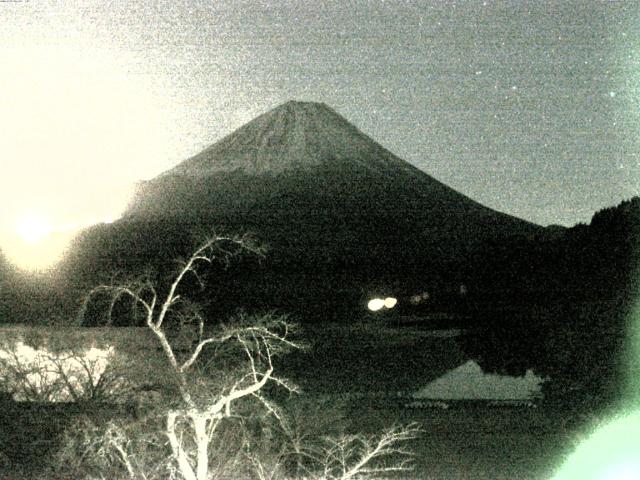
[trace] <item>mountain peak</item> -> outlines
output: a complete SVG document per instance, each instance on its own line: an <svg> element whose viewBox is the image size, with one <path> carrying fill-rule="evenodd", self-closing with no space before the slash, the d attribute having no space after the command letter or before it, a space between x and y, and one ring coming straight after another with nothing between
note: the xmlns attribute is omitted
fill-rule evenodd
<svg viewBox="0 0 640 480"><path fill-rule="evenodd" d="M348 162L352 165L370 169L383 151L385 156L392 155L324 103L290 100L261 115L221 140L166 172L162 176L174 175L193 177L204 177L219 173L239 170L249 174L278 174L288 170L306 169L323 165Z"/></svg>
<svg viewBox="0 0 640 480"><path fill-rule="evenodd" d="M307 101L293 100L289 100L272 109L272 111L276 111L280 109L297 109L301 110L308 109L327 109L331 110L325 103L321 102Z"/></svg>
<svg viewBox="0 0 640 480"><path fill-rule="evenodd" d="M268 112L266 114L297 114L301 115L308 114L315 114L328 113L340 118L344 121L347 121L324 102L289 100L277 106Z"/></svg>

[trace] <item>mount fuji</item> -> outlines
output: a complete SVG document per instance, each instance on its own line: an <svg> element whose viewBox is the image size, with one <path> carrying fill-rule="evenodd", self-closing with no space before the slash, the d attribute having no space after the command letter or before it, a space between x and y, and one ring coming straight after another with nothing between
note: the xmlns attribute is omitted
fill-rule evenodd
<svg viewBox="0 0 640 480"><path fill-rule="evenodd" d="M442 286L461 284L477 264L487 268L486 243L501 245L502 240L513 236L535 238L544 228L484 206L449 187L401 159L371 139L334 110L321 103L289 101L260 116L199 153L149 181L141 183L123 218L109 225L97 226L85 232L77 242L75 258L68 261L72 277L89 279L96 272L120 271L134 273L151 265L158 271L169 271L176 267L172 260L193 248L193 230L253 234L269 251L260 266L236 265L217 287L215 305L243 306L310 313L314 308L321 317L331 310L354 311L374 292L411 295L413 290L435 283Z"/></svg>
<svg viewBox="0 0 640 480"><path fill-rule="evenodd" d="M200 153L155 178L140 185L136 196L125 217L129 220L171 219L183 223L216 224L232 230L253 231L269 243L281 261L305 264L372 265L391 267L421 263L421 258L457 256L471 245L489 239L516 234L530 235L542 228L528 222L490 209L457 192L388 151L323 103L289 101L258 117Z"/></svg>

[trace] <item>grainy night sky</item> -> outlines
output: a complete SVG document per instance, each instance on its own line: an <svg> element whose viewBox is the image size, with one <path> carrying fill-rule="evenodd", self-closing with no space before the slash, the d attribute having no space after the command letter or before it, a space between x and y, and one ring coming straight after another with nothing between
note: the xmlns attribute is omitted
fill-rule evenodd
<svg viewBox="0 0 640 480"><path fill-rule="evenodd" d="M118 214L125 201L127 184L157 175L264 112L289 99L321 101L329 105L391 151L459 191L488 206L543 225L587 222L595 211L640 193L640 7L636 2L550 1L420 1L168 1L156 2L56 2L22 1L0 3L0 149L2 161L1 191L5 229L21 215L43 215L56 228L87 223ZM123 194L105 195L113 187Z"/></svg>

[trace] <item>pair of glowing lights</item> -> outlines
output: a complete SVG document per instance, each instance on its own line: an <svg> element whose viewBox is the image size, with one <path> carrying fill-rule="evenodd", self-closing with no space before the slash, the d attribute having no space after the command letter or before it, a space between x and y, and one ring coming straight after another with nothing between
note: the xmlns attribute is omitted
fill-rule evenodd
<svg viewBox="0 0 640 480"><path fill-rule="evenodd" d="M383 299L381 298L373 298L368 302L367 306L370 311L378 311L384 308L389 309L393 308L397 303L397 299L394 297L387 297Z"/></svg>

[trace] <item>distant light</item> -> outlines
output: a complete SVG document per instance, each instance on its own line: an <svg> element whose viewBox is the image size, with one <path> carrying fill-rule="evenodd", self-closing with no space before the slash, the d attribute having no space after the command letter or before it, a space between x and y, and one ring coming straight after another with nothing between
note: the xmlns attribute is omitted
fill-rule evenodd
<svg viewBox="0 0 640 480"><path fill-rule="evenodd" d="M397 298L391 297L386 297L384 301L384 306L389 309L393 308L397 303Z"/></svg>
<svg viewBox="0 0 640 480"><path fill-rule="evenodd" d="M417 305L429 299L430 295L427 291L425 291L414 295L410 297L409 302L413 305Z"/></svg>
<svg viewBox="0 0 640 480"><path fill-rule="evenodd" d="M373 298L368 302L367 306L370 311L378 311L384 308L390 309L394 307L398 302L397 298L393 297L388 297L384 299L380 298Z"/></svg>
<svg viewBox="0 0 640 480"><path fill-rule="evenodd" d="M384 307L385 307L385 300L378 298L374 298L369 301L367 306L369 310L374 311L378 311Z"/></svg>

